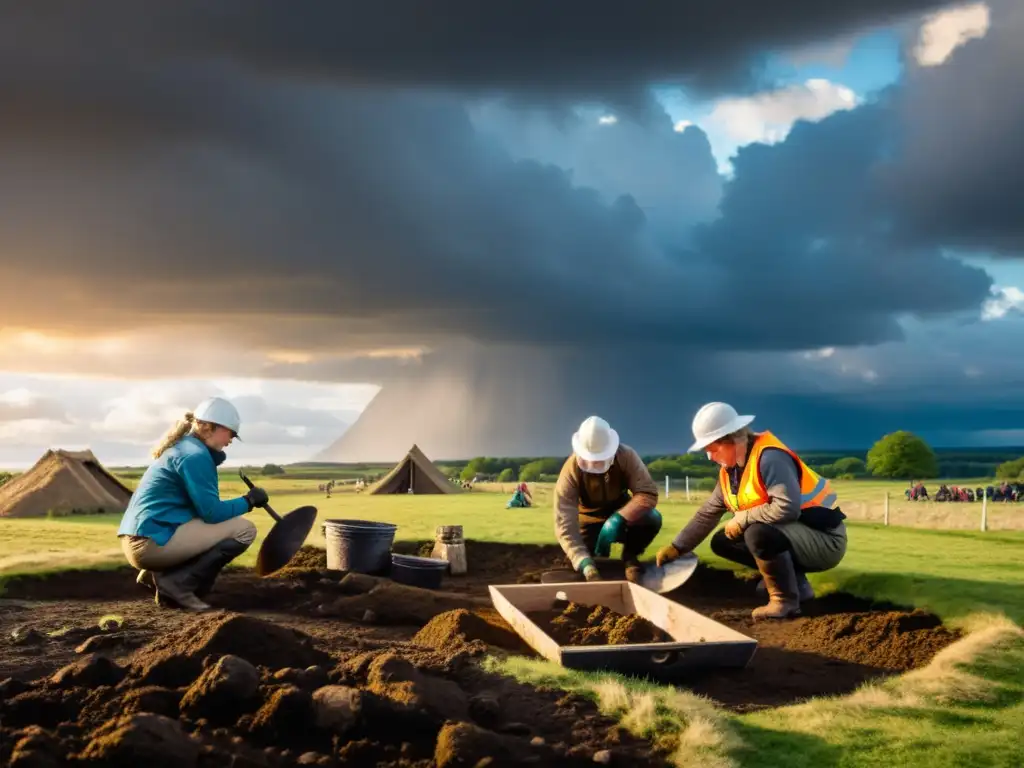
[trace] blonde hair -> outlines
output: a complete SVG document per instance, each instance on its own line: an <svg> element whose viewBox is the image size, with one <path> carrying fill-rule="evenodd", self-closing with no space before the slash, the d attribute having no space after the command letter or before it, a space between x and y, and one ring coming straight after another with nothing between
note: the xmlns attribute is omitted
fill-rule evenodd
<svg viewBox="0 0 1024 768"><path fill-rule="evenodd" d="M192 412L186 412L183 417L176 422L159 441L152 451L152 455L154 459L158 458L167 450L187 435L191 433L204 440L210 436L216 428L215 424L201 420L197 420Z"/></svg>

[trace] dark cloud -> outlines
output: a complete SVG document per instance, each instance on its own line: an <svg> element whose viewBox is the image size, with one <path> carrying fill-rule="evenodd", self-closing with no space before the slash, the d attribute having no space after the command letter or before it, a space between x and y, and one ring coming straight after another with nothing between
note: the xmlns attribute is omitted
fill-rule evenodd
<svg viewBox="0 0 1024 768"><path fill-rule="evenodd" d="M427 85L479 93L553 94L574 99L591 98L637 104L638 93L652 82L672 82L703 90L749 87L764 52L832 38L951 3L939 0L841 0L828 4L805 0L782 0L772 3L747 0L711 5L696 2L656 3L501 1L450 0L428 6L407 0L355 4L322 1L303 4L301 11L279 0L234 0L213 5L192 0L143 6L127 0L98 0L87 5L69 1L28 5L14 0L3 3L4 29L1 49L29 51L35 64L72 65L84 75L109 61L226 60L262 74L292 78L318 77L335 83L401 87ZM133 76L136 68L116 66L117 82ZM164 102L154 97L148 114L159 117Z"/></svg>
<svg viewBox="0 0 1024 768"><path fill-rule="evenodd" d="M400 29L380 48L384 21L344 17L340 28L317 11L273 18L266 6L247 4L190 16L188 2L147 15L124 6L124 17L34 15L16 7L0 35L0 172L1 297L11 324L69 323L81 315L112 328L166 324L249 325L248 344L318 350L320 361L264 367L266 374L389 382L349 442L404 444L427 432L461 453L550 444L595 410L621 422L653 449L679 447L700 402L727 397L757 405L750 376L723 384L717 364L725 353L868 344L901 339L900 317L977 311L992 284L986 273L941 256L940 246L983 230L950 223L930 237L907 237L957 195L915 187L919 167L897 151L931 130L906 116L922 77L942 78L943 68L915 76L874 103L795 127L784 143L741 149L728 183L718 177L705 134L695 127L677 134L663 112L596 128L568 113L535 115L536 141L514 139L521 115L482 112L455 93L464 88L485 92L604 94L603 81L632 85L672 75L709 83L746 68L750 53L880 19L880 3L839 6L827 31L821 4L727 7L728 29L709 10L684 23L640 14L614 23L615 36L582 33L599 15L590 8L570 30L592 49L541 44L569 36L564 21L521 27L488 5L489 21L468 7L442 30L433 15ZM421 363L343 357L380 340L440 350ZM963 155L983 158L990 134L963 134ZM617 44L638 18L650 26L646 40ZM972 184L996 168L979 158ZM464 337L484 346L466 353L452 341ZM446 86L446 90L412 91L415 82ZM527 37L542 53L525 55Z"/></svg>
<svg viewBox="0 0 1024 768"><path fill-rule="evenodd" d="M1019 169L1024 168L1024 142L1019 141L1024 118L1024 91L1021 87L1019 73L1024 70L1024 4L1012 0L990 2L990 27L984 37L964 43L939 67L919 67L910 62L906 81L895 98L894 111L900 133L893 137L894 161L884 176L888 188L885 203L899 212L893 223L907 240L986 250L1019 257L1024 251L1024 196L1020 192Z"/></svg>

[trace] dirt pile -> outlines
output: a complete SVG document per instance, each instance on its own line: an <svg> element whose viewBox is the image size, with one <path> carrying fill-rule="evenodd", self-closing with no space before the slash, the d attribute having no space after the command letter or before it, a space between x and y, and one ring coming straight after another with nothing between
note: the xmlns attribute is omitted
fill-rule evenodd
<svg viewBox="0 0 1024 768"><path fill-rule="evenodd" d="M285 667L305 667L325 663L329 660L328 654L314 647L311 636L296 630L246 616L234 614L221 614L194 619L179 630L155 641L134 654L131 665L133 675L143 684L176 687L196 679L202 670L205 659L227 655L235 656L253 665L277 669Z"/></svg>
<svg viewBox="0 0 1024 768"><path fill-rule="evenodd" d="M620 614L604 606L594 606L556 599L549 610L531 611L526 616L561 645L578 646L613 645L672 642L672 638L648 620L634 614L626 615Z"/></svg>
<svg viewBox="0 0 1024 768"><path fill-rule="evenodd" d="M423 768L434 766L488 765L591 766L595 752L610 750L613 766L666 766L648 743L625 734L585 699L536 689L486 673L469 661L469 653L398 642L373 650L346 650L330 656L297 634L253 617L213 616L190 621L183 629L139 650L122 664L93 655L36 682L3 683L5 695L0 702L0 764L19 766L82 765L217 768L316 765L366 765ZM311 660L324 660L323 666L298 668ZM478 625L459 617L462 627Z"/></svg>
<svg viewBox="0 0 1024 768"><path fill-rule="evenodd" d="M480 609L473 611L458 609L439 614L429 621L412 639L413 643L439 649L479 643L488 646L517 653L530 653L530 648L494 609Z"/></svg>

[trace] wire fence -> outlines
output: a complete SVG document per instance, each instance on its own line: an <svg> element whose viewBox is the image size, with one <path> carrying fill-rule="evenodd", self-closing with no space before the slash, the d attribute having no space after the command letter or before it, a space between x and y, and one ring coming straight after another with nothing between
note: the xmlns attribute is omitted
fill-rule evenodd
<svg viewBox="0 0 1024 768"><path fill-rule="evenodd" d="M1024 502L998 501L985 497L972 502L958 501L937 502L933 500L910 501L904 495L882 490L863 490L850 499L840 492L840 508L850 521L880 523L885 526L924 528L939 530L1024 531ZM700 502L709 496L716 483L715 478L688 478L678 479L665 477L662 491L666 499Z"/></svg>

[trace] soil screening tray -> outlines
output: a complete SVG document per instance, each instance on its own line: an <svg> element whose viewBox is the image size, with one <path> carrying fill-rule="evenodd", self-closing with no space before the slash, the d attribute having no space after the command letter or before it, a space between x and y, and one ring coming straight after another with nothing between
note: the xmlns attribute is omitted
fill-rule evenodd
<svg viewBox="0 0 1024 768"><path fill-rule="evenodd" d="M612 582L512 585L493 585L488 588L495 608L522 638L540 655L566 668L591 671L603 670L647 677L662 681L692 676L696 672L722 668L744 668L757 650L756 640L635 584L622 581ZM558 599L589 606L602 606L622 615L634 614L644 618L673 639L667 642L585 645L562 645L527 615L551 610Z"/></svg>

